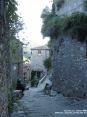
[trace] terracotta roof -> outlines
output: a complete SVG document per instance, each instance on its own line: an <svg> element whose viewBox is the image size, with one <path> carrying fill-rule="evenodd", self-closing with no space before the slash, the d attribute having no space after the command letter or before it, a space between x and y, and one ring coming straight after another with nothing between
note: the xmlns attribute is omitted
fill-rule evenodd
<svg viewBox="0 0 87 117"><path fill-rule="evenodd" d="M31 48L31 50L40 50L38 49L43 50L49 50L50 49L47 45L43 45L45 46L42 46Z"/></svg>

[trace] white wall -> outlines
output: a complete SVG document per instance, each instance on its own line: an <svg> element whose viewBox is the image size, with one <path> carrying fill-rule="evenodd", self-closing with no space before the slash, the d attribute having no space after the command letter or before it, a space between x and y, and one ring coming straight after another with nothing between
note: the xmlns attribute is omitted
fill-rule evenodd
<svg viewBox="0 0 87 117"><path fill-rule="evenodd" d="M38 71L36 70L41 71L46 71L45 67L44 69L43 61L47 58L49 57L49 50L41 50L41 54L38 54L38 50L32 50L31 61L31 66L32 70L34 70Z"/></svg>

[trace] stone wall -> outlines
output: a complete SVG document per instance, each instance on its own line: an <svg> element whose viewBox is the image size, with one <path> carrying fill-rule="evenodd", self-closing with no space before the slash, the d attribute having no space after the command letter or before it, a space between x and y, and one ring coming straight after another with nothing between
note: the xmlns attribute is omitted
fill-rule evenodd
<svg viewBox="0 0 87 117"><path fill-rule="evenodd" d="M57 39L54 43L53 49L54 47L53 54L53 76L54 80L53 78L54 90L55 88L58 92L62 92L64 95L68 96L66 95L83 97L85 95L87 96L87 67L86 50L85 44L86 43L82 44L81 43L71 39L70 37L66 37L65 39L64 37L64 43L63 41L60 47L58 47L58 45L59 41Z"/></svg>
<svg viewBox="0 0 87 117"><path fill-rule="evenodd" d="M27 85L31 86L31 65L30 60L29 62L25 62L23 65L23 77L25 84L29 84Z"/></svg>
<svg viewBox="0 0 87 117"><path fill-rule="evenodd" d="M8 73L7 69L8 65L8 62L7 64L8 58L8 54L9 44L8 46L9 42L5 35L6 33L5 28L6 30L6 24L4 23L6 23L5 19L4 15L5 17L5 11L3 10L5 10L4 6L6 5L4 3L6 2L4 0L0 0L0 117L8 117L8 89L7 91L8 87L7 89L8 75L7 77Z"/></svg>
<svg viewBox="0 0 87 117"><path fill-rule="evenodd" d="M68 36L64 36L63 34L62 41L63 42L60 42L61 38L60 36L58 40L51 40L51 48L53 52L52 60L53 70L53 87L57 92L61 92L66 96L76 97L87 98L87 66L86 49L86 45L85 43L81 43L75 40L74 38L72 41L72 38ZM76 8L73 12L83 10L80 10L84 8L82 7L84 6L76 7L77 6L83 1L81 0L76 1L74 0L66 0L66 1L62 8L58 11L57 10L57 14L61 14L70 9L74 9L75 6ZM67 13L71 13L71 10L70 12ZM67 6L69 5L70 7Z"/></svg>
<svg viewBox="0 0 87 117"><path fill-rule="evenodd" d="M6 46L7 42L6 44L7 40L6 42L5 38L1 38L3 39L0 39L0 117L8 117L8 101L7 86L7 73L6 68L7 66L5 57L7 56L6 51Z"/></svg>
<svg viewBox="0 0 87 117"><path fill-rule="evenodd" d="M10 61L11 69L10 74L12 82L12 88L15 89L16 88L17 80L18 79L24 80L23 79L23 47L22 43L18 40L16 39L14 39L10 41Z"/></svg>

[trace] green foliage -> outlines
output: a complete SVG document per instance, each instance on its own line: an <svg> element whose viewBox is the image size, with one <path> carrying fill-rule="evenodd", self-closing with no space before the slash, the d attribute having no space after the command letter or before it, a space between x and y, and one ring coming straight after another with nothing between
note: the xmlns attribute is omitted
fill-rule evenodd
<svg viewBox="0 0 87 117"><path fill-rule="evenodd" d="M51 58L46 58L48 59L44 60L44 64L45 68L49 71L50 70L52 66L51 62Z"/></svg>
<svg viewBox="0 0 87 117"><path fill-rule="evenodd" d="M17 39L12 39L10 42L10 50L11 60L12 58L17 62L23 62L23 59L20 54L22 47L22 43Z"/></svg>
<svg viewBox="0 0 87 117"><path fill-rule="evenodd" d="M85 13L77 12L73 13L69 16L62 16L64 17L58 16L56 15L51 12L47 13L47 11L43 18L43 22L42 29L41 31L44 37L50 37L52 39L58 39L58 35L59 36L62 34L66 34L71 36L77 39L82 42L86 40L87 32L87 15ZM43 12L42 15L43 17Z"/></svg>
<svg viewBox="0 0 87 117"><path fill-rule="evenodd" d="M13 55L15 59L19 61L20 58L22 58L18 56L17 51L17 49L18 51L20 47L20 43L16 43L17 41L17 35L19 32L20 31L23 29L23 22L21 18L17 13L18 8L17 10L18 4L16 0L6 0L6 30L5 28L6 35L6 39L7 37L9 41L10 39L10 50L12 54L12 57Z"/></svg>
<svg viewBox="0 0 87 117"><path fill-rule="evenodd" d="M63 32L75 37L80 41L83 42L81 41L85 41L87 34L87 15L84 13L76 12L74 13L70 16L64 18L63 25Z"/></svg>
<svg viewBox="0 0 87 117"><path fill-rule="evenodd" d="M6 15L7 25L8 29L7 32L11 33L9 34L10 38L13 36L15 36L19 31L23 29L23 22L19 16L18 17L17 10L17 5L18 5L16 1L17 0L6 0Z"/></svg>
<svg viewBox="0 0 87 117"><path fill-rule="evenodd" d="M41 72L39 71L32 71L31 74L31 86L34 87L35 85L35 88L38 84L40 79Z"/></svg>
<svg viewBox="0 0 87 117"><path fill-rule="evenodd" d="M43 18L43 23L42 27L41 32L42 33L44 37L48 37L55 38L56 39L60 33L61 32L61 28L62 22L61 23L62 18L60 18L54 14L53 14L50 12L44 11L46 12L43 11L41 18Z"/></svg>

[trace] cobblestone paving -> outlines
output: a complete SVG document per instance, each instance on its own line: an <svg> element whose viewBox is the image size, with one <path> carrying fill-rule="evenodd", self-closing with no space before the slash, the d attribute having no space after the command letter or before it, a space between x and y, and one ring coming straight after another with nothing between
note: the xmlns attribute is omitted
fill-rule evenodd
<svg viewBox="0 0 87 117"><path fill-rule="evenodd" d="M15 103L14 104L14 109L12 115L11 113L11 117L87 117L87 114L63 114L65 113L61 114L55 113L56 112L64 112L64 110L83 110L83 109L87 110L87 100L76 101L76 100L63 97L61 94L55 95L57 96L52 96L44 95L43 92L37 90L39 89L36 88L30 88L29 90L25 91L24 97Z"/></svg>

